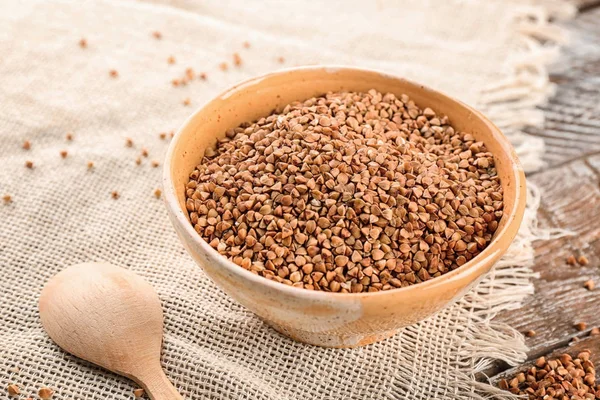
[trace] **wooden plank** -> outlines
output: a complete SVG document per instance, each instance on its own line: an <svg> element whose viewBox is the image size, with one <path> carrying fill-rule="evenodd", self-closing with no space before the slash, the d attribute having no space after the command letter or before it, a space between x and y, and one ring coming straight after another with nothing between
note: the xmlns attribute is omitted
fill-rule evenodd
<svg viewBox="0 0 600 400"><path fill-rule="evenodd" d="M551 70L551 78L557 85L557 94L544 108L547 123L544 129L531 129L530 133L544 138L547 147L545 160L551 168L530 176L529 181L538 184L544 193L538 218L542 227L559 227L571 230L576 235L550 241L535 243L536 255L534 270L540 274L540 279L535 280L536 294L529 298L522 309L499 315L498 320L506 322L520 331L535 330L537 335L526 340L531 349L528 355L528 363L542 355L565 351L573 338L585 338L592 327L600 325L600 315L597 311L600 298L600 288L588 292L582 285L591 278L600 286L600 104L600 45L600 4L600 0L574 0L583 13L566 25L573 34L572 43L565 48L561 59ZM574 350L587 346L598 349L594 354L595 362L600 363L600 337L585 339L569 349ZM497 361L485 374L496 379L517 372L518 367L497 375L509 367ZM569 266L564 262L569 255L585 253L591 263L586 266ZM579 332L573 325L581 320L589 324L585 332Z"/></svg>
<svg viewBox="0 0 600 400"><path fill-rule="evenodd" d="M527 131L531 134L544 138L546 145L545 160L549 166L554 166L600 152L600 77L600 15L600 0L588 1L580 0L575 3L586 10L565 25L572 34L571 43L564 48L560 59L551 69L551 79L558 84L556 95L542 108L545 112L546 124L544 128L532 128Z"/></svg>
<svg viewBox="0 0 600 400"><path fill-rule="evenodd" d="M574 337L584 335L573 326L582 320L588 324L588 330L595 326L600 326L600 314L597 309L600 302L600 189L598 184L600 177L591 163L596 163L595 158L589 162L578 160L559 168L555 168L532 176L530 180L541 188L543 195L539 217L541 227L558 227L571 230L576 235L549 241L541 241L535 244L536 254L534 270L540 274L540 278L534 281L536 291L535 295L530 297L519 311L500 314L497 318L523 332L531 329L537 332L536 336L526 340L531 349L529 356L534 357L544 354ZM565 261L570 254L585 254L590 262L587 266L568 266ZM590 291L582 286L589 278L597 282L598 288ZM597 162L600 167L600 155Z"/></svg>
<svg viewBox="0 0 600 400"><path fill-rule="evenodd" d="M547 241L535 242L536 260L533 268L541 277L534 280L535 294L529 297L520 310L501 313L495 319L506 323L523 333L532 329L538 334L525 340L529 348L528 361L567 345L574 337L585 338L593 327L600 327L600 223L600 154L586 159L569 162L562 166L550 169L530 176L529 181L538 185L543 193L538 219L541 227L558 227L571 230L575 235ZM590 260L587 266L568 266L565 261L570 254L578 256L583 254ZM508 365L497 361L485 372L485 376L493 376L507 369ZM588 279L593 279L597 287L590 291L583 286ZM587 329L581 333L574 325L582 321L587 323Z"/></svg>
<svg viewBox="0 0 600 400"><path fill-rule="evenodd" d="M540 279L535 282L536 292L518 313L507 313L498 317L520 331L535 330L538 334L526 341L531 348L529 357L533 358L565 343L574 337L584 335L574 328L574 324L581 321L588 323L588 330L595 326L600 326L600 314L595 311L600 300L600 289L589 291L582 286L589 278L600 284L600 175L600 78L600 23L600 7L584 12L571 23L574 39L573 43L565 49L563 60L554 70L554 78L559 81L557 95L545 108L546 129L535 133L544 138L547 147L546 162L557 167L531 176L529 180L541 186L543 197L539 217L541 226L570 229L576 235L551 241L544 241L536 244L536 257L534 270L540 274ZM570 254L585 254L591 262L588 266L569 266L564 262Z"/></svg>
<svg viewBox="0 0 600 400"><path fill-rule="evenodd" d="M591 169L598 175L600 176L600 154L589 157L587 160L586 160Z"/></svg>
<svg viewBox="0 0 600 400"><path fill-rule="evenodd" d="M534 270L540 274L540 278L534 281L536 293L527 299L523 307L518 310L499 314L495 319L506 323L522 332L529 330L536 330L536 336L525 339L530 348L527 363L542 355L548 354L567 345L574 338L585 338L593 327L600 326L600 314L597 310L600 299L600 155L588 159L569 162L562 166L547 170L530 177L529 181L537 184L544 194L538 218L541 227L559 227L571 230L575 235L548 241L540 241L535 244L536 256ZM497 376L510 367L506 364L497 360L478 378L482 380ZM585 254L591 262L586 266L568 266L565 261L570 254L580 255ZM589 279L594 280L598 286L590 292L582 286ZM576 329L574 324L582 321L587 323L587 329L581 332Z"/></svg>

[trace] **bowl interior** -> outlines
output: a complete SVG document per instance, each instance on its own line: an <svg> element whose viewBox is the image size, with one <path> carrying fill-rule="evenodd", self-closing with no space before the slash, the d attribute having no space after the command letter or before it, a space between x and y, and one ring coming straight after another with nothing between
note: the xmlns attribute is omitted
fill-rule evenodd
<svg viewBox="0 0 600 400"><path fill-rule="evenodd" d="M491 243L483 252L454 272L466 268L480 258L490 256L492 247L503 252L514 238L524 210L525 185L523 172L517 157L510 143L498 129L477 111L451 98L418 84L375 71L350 68L307 67L281 71L247 81L235 86L208 103L190 117L174 138L169 149L165 166L166 191L172 190L180 207L178 211L188 216L185 205L185 188L189 175L200 161L206 148L213 145L217 139L225 136L226 130L267 115L293 101L302 100L331 91L367 91L373 88L383 93L390 92L398 96L406 93L420 108L429 107L440 114L448 115L451 125L456 129L473 134L476 139L484 142L493 155L504 192L504 215Z"/></svg>

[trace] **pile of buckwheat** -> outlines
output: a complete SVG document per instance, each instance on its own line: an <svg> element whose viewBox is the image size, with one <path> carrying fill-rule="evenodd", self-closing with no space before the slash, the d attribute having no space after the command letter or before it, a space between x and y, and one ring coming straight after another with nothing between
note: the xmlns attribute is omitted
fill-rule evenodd
<svg viewBox="0 0 600 400"><path fill-rule="evenodd" d="M431 108L420 109L405 95L398 97L371 90L367 93L333 93L288 105L279 112L228 131L215 148L207 149L201 162L191 174L186 192L189 217L196 231L217 251L245 269L269 279L306 289L348 293L373 292L408 286L439 276L461 266L481 252L491 240L503 212L503 193L491 153L469 133L455 131L445 116L438 116Z"/></svg>
<svg viewBox="0 0 600 400"><path fill-rule="evenodd" d="M591 354L590 350L584 350L578 354L576 358L572 358L569 354L563 354L556 358L548 360L543 357L538 358L533 366L509 379L502 379L499 383L499 387L518 395L526 395L529 400L550 400L554 399L561 400L588 400L600 399L600 385L596 384L596 374L594 365L590 358Z"/></svg>

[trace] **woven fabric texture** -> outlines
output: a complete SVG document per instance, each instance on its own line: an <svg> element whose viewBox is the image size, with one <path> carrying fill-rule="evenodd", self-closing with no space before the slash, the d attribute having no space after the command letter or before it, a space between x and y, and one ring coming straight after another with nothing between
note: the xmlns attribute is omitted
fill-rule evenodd
<svg viewBox="0 0 600 400"><path fill-rule="evenodd" d="M337 1L288 2L227 0L132 2L3 0L0 9L0 195L10 194L12 201L0 207L0 388L15 382L28 397L44 385L56 390L55 399L132 399L133 383L64 353L43 333L36 306L44 282L68 265L89 261L105 261L133 270L149 281L159 293L165 314L165 336L162 362L170 378L186 399L254 399L277 400L318 399L460 399L511 396L473 378L495 358L516 364L526 351L521 335L492 319L497 312L516 308L531 291L532 240L538 236L534 220L539 196L533 187L523 227L507 255L475 289L451 307L383 342L357 349L324 349L296 343L275 332L217 288L185 252L169 222L162 201L152 194L160 185L161 167L152 167L152 159L160 163L168 144L158 133L174 131L195 108L238 80L284 67L311 64L343 64L372 67L422 82L484 110L512 138L527 169L539 168L542 143L520 132L527 124L543 122L535 107L552 93L544 67L555 53L563 34L547 21L552 17L568 16L572 10L558 3L518 5L510 1ZM183 77L187 67L208 74L205 81L196 78L185 86L173 87L171 80ZM233 66L233 52L239 53L243 65ZM135 164L144 147L150 154ZM81 38L88 40L86 49L77 45ZM32 149L23 150L23 141L30 140ZM219 69L220 62L228 62L228 71ZM160 40L152 36L154 30L163 33ZM73 141L65 140L66 132L73 132ZM132 138L133 147L125 147L126 138ZM109 70L118 70L118 77L110 77ZM33 161L33 170L25 167L26 161Z"/></svg>

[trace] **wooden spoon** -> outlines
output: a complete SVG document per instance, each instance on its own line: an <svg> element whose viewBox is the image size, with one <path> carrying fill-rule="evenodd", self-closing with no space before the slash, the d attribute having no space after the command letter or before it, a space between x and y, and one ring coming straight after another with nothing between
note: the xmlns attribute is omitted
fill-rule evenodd
<svg viewBox="0 0 600 400"><path fill-rule="evenodd" d="M51 339L67 352L131 379L140 385L148 394L152 400L179 400L183 399L165 375L160 362L160 358L163 330L163 315L159 298L152 286L133 272L105 263L85 263L72 266L60 272L47 283L42 292L39 303L41 322Z"/></svg>

